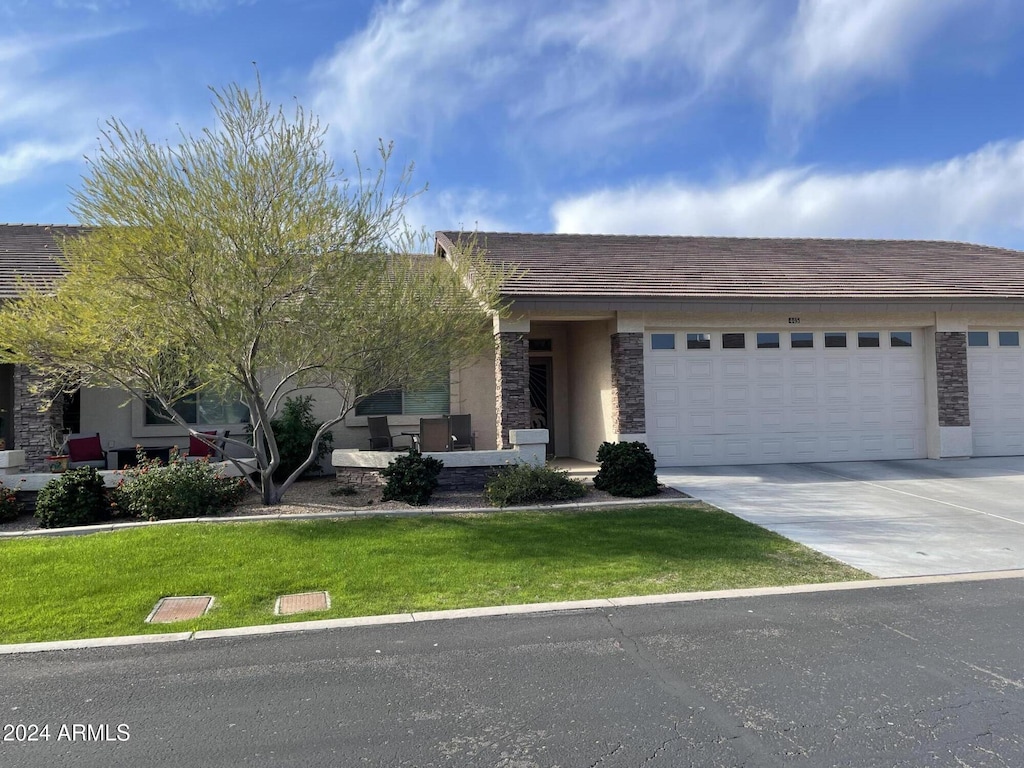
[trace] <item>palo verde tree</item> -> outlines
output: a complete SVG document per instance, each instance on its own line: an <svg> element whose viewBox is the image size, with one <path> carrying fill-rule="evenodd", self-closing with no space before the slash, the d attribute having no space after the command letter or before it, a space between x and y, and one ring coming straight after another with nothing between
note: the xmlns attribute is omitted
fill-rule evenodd
<svg viewBox="0 0 1024 768"><path fill-rule="evenodd" d="M107 122L80 188L74 193L72 212L87 229L63 243L64 278L50 291L28 290L0 314L3 359L32 366L53 396L85 386L119 386L192 434L197 432L174 408L199 392L237 398L248 409L257 473L249 480L267 504L275 504L315 459L320 435L342 420L362 397L385 390L426 385L462 359L483 352L492 344L487 313L498 308L499 276L470 253L453 264L428 256L409 256L403 210L409 198L410 166L392 182L387 172L390 149L381 144L381 169L369 174L357 163L352 179L337 171L324 149L325 128L299 106L287 111L268 103L259 85L254 92L236 85L213 91L216 125L196 135L182 133L178 144L160 144L117 120ZM336 391L342 404L313 437L307 461L278 484L272 477L281 459L271 421L287 396L314 387Z"/></svg>

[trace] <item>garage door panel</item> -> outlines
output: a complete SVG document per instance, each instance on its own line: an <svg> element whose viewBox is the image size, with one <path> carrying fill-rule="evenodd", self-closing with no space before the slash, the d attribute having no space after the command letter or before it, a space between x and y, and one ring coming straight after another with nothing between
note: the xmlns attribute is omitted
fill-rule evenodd
<svg viewBox="0 0 1024 768"><path fill-rule="evenodd" d="M651 366L650 373L651 379L655 381L666 381L673 382L679 380L679 372L675 363L671 362L658 361Z"/></svg>
<svg viewBox="0 0 1024 768"><path fill-rule="evenodd" d="M877 404L885 402L886 398L886 388L884 382L879 381L875 382L861 382L858 386L858 396L860 404Z"/></svg>
<svg viewBox="0 0 1024 768"><path fill-rule="evenodd" d="M848 384L845 383L841 384L830 384L825 387L825 402L829 405L835 405L837 404L849 406L851 398L851 391Z"/></svg>
<svg viewBox="0 0 1024 768"><path fill-rule="evenodd" d="M782 404L784 399L784 391L782 383L776 384L760 384L757 388L757 404L761 406L768 407L777 406Z"/></svg>
<svg viewBox="0 0 1024 768"><path fill-rule="evenodd" d="M917 332L911 348L822 348L820 331L815 334L816 348L787 349L789 335L781 331L782 349L722 349L720 334L713 333L711 349L645 351L654 363L665 358L673 360L681 378L673 389L651 376L647 388L649 438L660 465L848 460L863 458L917 458L925 456L923 346ZM660 390L677 391L676 401ZM856 346L856 331L846 332ZM677 419L662 418L671 412Z"/></svg>
<svg viewBox="0 0 1024 768"><path fill-rule="evenodd" d="M818 368L817 361L812 358L802 358L790 360L791 375L795 378L812 379L818 379ZM793 352L809 352L812 350L793 350Z"/></svg>
<svg viewBox="0 0 1024 768"><path fill-rule="evenodd" d="M850 375L850 362L847 358L831 357L827 357L824 362L824 371L827 378L848 378ZM832 353L832 355L841 354L834 350L827 350L826 354Z"/></svg>
<svg viewBox="0 0 1024 768"><path fill-rule="evenodd" d="M712 386L701 385L697 386L687 386L685 392L685 402L691 406L701 408L709 408L715 406L715 388Z"/></svg>
<svg viewBox="0 0 1024 768"><path fill-rule="evenodd" d="M882 380L884 373L884 365L882 359L867 359L857 360L857 368L861 381L868 381L872 379Z"/></svg>
<svg viewBox="0 0 1024 768"><path fill-rule="evenodd" d="M731 411L721 415L721 419L725 433L749 433L752 426L749 411Z"/></svg>
<svg viewBox="0 0 1024 768"><path fill-rule="evenodd" d="M806 405L817 404L818 400L818 385L815 383L799 383L791 385L790 389L791 393L791 403L794 405Z"/></svg>
<svg viewBox="0 0 1024 768"><path fill-rule="evenodd" d="M827 451L829 459L835 459L842 460L849 459L853 454L850 437L842 435L834 435L826 438Z"/></svg>
<svg viewBox="0 0 1024 768"><path fill-rule="evenodd" d="M920 410L916 408L892 408L890 412L893 427L904 429L923 428L924 417Z"/></svg>
<svg viewBox="0 0 1024 768"><path fill-rule="evenodd" d="M1010 348L1009 353L1000 350L1001 355L998 361L998 373L1002 376L1020 376L1022 371L1021 360L1016 355L1016 348Z"/></svg>
<svg viewBox="0 0 1024 768"><path fill-rule="evenodd" d="M687 362L682 366L682 372L685 381L702 381L714 379L714 373L712 361L702 360L701 361Z"/></svg>
<svg viewBox="0 0 1024 768"><path fill-rule="evenodd" d="M727 408L732 407L749 405L751 389L748 385L734 385L726 385L721 387L723 405Z"/></svg>
<svg viewBox="0 0 1024 768"><path fill-rule="evenodd" d="M762 433L777 433L785 431L785 416L783 410L763 410L758 412L758 425Z"/></svg>
<svg viewBox="0 0 1024 768"><path fill-rule="evenodd" d="M653 394L653 402L658 408L676 406L679 404L679 391L677 387L659 387L654 389Z"/></svg>
<svg viewBox="0 0 1024 768"><path fill-rule="evenodd" d="M680 428L680 419L679 414L661 414L654 417L652 426L658 434L673 434L679 432Z"/></svg>
<svg viewBox="0 0 1024 768"><path fill-rule="evenodd" d="M885 424L884 410L880 409L863 408L859 411L859 415L858 423L861 428L870 429L881 429Z"/></svg>
<svg viewBox="0 0 1024 768"><path fill-rule="evenodd" d="M821 439L817 437L797 437L792 440L793 450L793 459L797 461L816 461L815 457L821 456Z"/></svg>

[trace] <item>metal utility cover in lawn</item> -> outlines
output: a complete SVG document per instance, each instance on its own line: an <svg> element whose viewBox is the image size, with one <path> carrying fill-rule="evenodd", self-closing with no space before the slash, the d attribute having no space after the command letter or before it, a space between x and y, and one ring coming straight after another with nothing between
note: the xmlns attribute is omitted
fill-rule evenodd
<svg viewBox="0 0 1024 768"><path fill-rule="evenodd" d="M326 610L330 608L330 596L325 590L314 592L300 593L278 596L274 610L276 615L287 615Z"/></svg>
<svg viewBox="0 0 1024 768"><path fill-rule="evenodd" d="M166 597L159 600L154 609L146 620L147 623L170 623L188 620L196 619L204 615L212 606L213 596L183 596L181 597Z"/></svg>

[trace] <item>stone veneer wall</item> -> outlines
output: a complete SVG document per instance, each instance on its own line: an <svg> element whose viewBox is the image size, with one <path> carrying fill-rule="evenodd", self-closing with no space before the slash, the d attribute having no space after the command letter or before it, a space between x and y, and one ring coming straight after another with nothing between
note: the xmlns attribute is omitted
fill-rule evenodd
<svg viewBox="0 0 1024 768"><path fill-rule="evenodd" d="M940 427L970 427L967 349L967 337L965 332L953 331L936 331L935 336L936 376L938 399L938 418Z"/></svg>
<svg viewBox="0 0 1024 768"><path fill-rule="evenodd" d="M16 365L14 371L14 404L13 425L14 443L13 448L25 450L25 469L29 471L46 469L45 457L51 453L51 429L63 429L62 415L58 409L49 408L40 412L41 396L32 392L32 387L39 383L39 377L23 365Z"/></svg>
<svg viewBox="0 0 1024 768"><path fill-rule="evenodd" d="M438 478L439 490L454 491L481 491L488 477L497 472L501 468L497 466L482 466L480 467L443 467ZM339 484L367 488L379 487L385 484L379 469L359 467L337 467L337 477Z"/></svg>
<svg viewBox="0 0 1024 768"><path fill-rule="evenodd" d="M640 434L646 432L645 417L644 370L643 351L643 334L634 332L615 333L611 337L612 393L612 413L613 429L616 434Z"/></svg>
<svg viewBox="0 0 1024 768"><path fill-rule="evenodd" d="M526 429L530 428L529 387L529 350L527 334L519 332L500 332L494 335L497 352L495 357L496 407L496 420L498 448L509 448L509 429Z"/></svg>

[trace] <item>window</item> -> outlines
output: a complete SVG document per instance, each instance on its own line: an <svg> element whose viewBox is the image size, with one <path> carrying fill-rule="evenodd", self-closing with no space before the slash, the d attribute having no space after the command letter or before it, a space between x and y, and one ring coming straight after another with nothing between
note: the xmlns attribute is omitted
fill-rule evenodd
<svg viewBox="0 0 1024 768"><path fill-rule="evenodd" d="M814 338L812 332L793 332L790 334L791 338L791 348L795 349L802 348L814 348Z"/></svg>
<svg viewBox="0 0 1024 768"><path fill-rule="evenodd" d="M858 348L876 348L880 347L880 336L879 332L858 332Z"/></svg>
<svg viewBox="0 0 1024 768"><path fill-rule="evenodd" d="M824 335L824 346L827 348L843 348L847 347L847 334L844 332L826 332Z"/></svg>
<svg viewBox="0 0 1024 768"><path fill-rule="evenodd" d="M528 340L528 350L532 352L548 352L552 351L552 339L548 338L532 338Z"/></svg>
<svg viewBox="0 0 1024 768"><path fill-rule="evenodd" d="M651 350L675 350L675 333L651 333Z"/></svg>
<svg viewBox="0 0 1024 768"><path fill-rule="evenodd" d="M246 422L249 418L248 409L237 396L226 395L208 391L201 391L179 400L174 406L174 411L188 424L202 425L235 424ZM175 423L165 415L165 411L156 399L151 398L146 401L144 425L149 426L171 425Z"/></svg>
<svg viewBox="0 0 1024 768"><path fill-rule="evenodd" d="M355 416L388 415L447 415L450 410L450 381L446 378L443 382L417 390L388 390L368 396L359 402L355 408Z"/></svg>
<svg viewBox="0 0 1024 768"><path fill-rule="evenodd" d="M985 347L989 346L989 333L984 331L968 331L968 345L971 346Z"/></svg>
<svg viewBox="0 0 1024 768"><path fill-rule="evenodd" d="M724 333L722 336L722 345L723 349L745 349L745 333Z"/></svg>
<svg viewBox="0 0 1024 768"><path fill-rule="evenodd" d="M1016 347L1020 345L1019 340L1019 332L1015 331L998 331L999 347Z"/></svg>
<svg viewBox="0 0 1024 768"><path fill-rule="evenodd" d="M710 349L711 343L711 335L708 333L687 333L687 349Z"/></svg>
<svg viewBox="0 0 1024 768"><path fill-rule="evenodd" d="M894 331L890 333L890 348L908 347L912 347L912 332L908 331Z"/></svg>
<svg viewBox="0 0 1024 768"><path fill-rule="evenodd" d="M779 333L773 332L757 332L756 337L757 349L776 349L780 348L780 342Z"/></svg>

